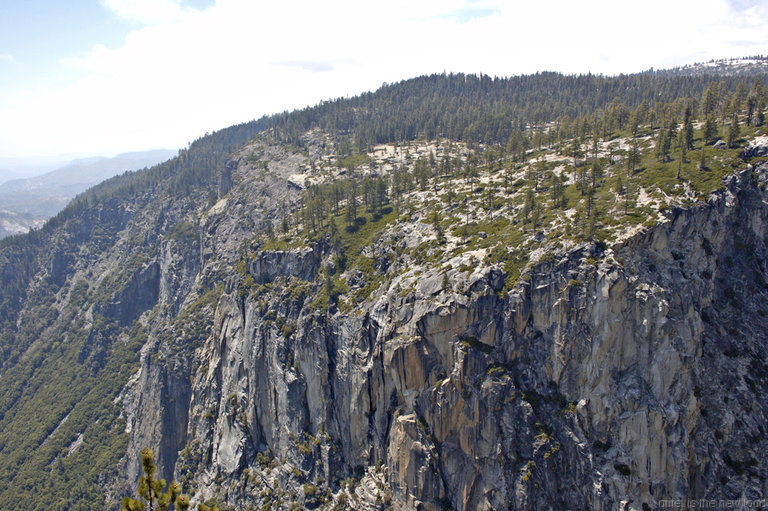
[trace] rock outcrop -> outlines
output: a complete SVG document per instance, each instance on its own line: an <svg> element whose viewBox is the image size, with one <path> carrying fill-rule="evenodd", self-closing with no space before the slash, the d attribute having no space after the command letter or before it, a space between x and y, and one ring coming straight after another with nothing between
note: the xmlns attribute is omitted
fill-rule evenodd
<svg viewBox="0 0 768 511"><path fill-rule="evenodd" d="M668 211L666 221L609 247L587 244L551 254L527 270L515 285L504 288L506 276L495 264L480 264L470 270L426 268L405 291L395 279L385 280L376 293L349 312L321 313L314 308L302 283L314 280L332 253L318 246L286 251L256 251L246 269L260 287L257 291L244 290L241 279L230 280L216 307L211 334L196 354L200 365L157 368L146 355L134 387L142 399L131 413L133 428L155 428L141 437L169 443L160 451L172 453L186 445L179 458L160 456L164 469L199 489L197 500L215 496L238 508L292 498L311 506L353 500L355 509L391 505L398 509L650 509L664 499L761 497L768 494L765 434L768 336L767 285L768 164L733 175L704 205ZM162 300L172 304L169 282L160 285Z"/></svg>

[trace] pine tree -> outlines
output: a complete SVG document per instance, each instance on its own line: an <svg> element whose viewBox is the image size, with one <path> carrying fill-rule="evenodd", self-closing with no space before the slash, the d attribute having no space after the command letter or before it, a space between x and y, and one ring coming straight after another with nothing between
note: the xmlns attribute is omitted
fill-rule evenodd
<svg viewBox="0 0 768 511"><path fill-rule="evenodd" d="M750 95L747 100L747 106L746 123L748 127L752 125L753 118L757 104L757 99L754 95Z"/></svg>
<svg viewBox="0 0 768 511"><path fill-rule="evenodd" d="M491 181L486 189L486 200L487 208L490 213L491 220L493 217L493 213L494 191L493 182Z"/></svg>
<svg viewBox="0 0 768 511"><path fill-rule="evenodd" d="M688 146L686 140L686 133L684 130L679 133L678 140L678 144L680 152L680 157L678 161L678 166L676 178L681 179L682 164L686 162L686 154Z"/></svg>
<svg viewBox="0 0 768 511"><path fill-rule="evenodd" d="M746 101L748 94L745 86L743 82L739 82L733 95L732 102L732 107L733 111L737 114L741 112Z"/></svg>
<svg viewBox="0 0 768 511"><path fill-rule="evenodd" d="M593 163L590 170L591 184L592 189L595 189L598 181L602 179L602 169L600 165L597 160L593 160Z"/></svg>
<svg viewBox="0 0 768 511"><path fill-rule="evenodd" d="M523 224L527 223L529 216L533 211L536 205L535 195L532 189L530 187L526 193L524 205L523 209L523 213L524 219Z"/></svg>
<svg viewBox="0 0 768 511"><path fill-rule="evenodd" d="M624 213L628 215L628 207L630 196L630 192L631 178L634 173L636 165L640 161L640 157L637 145L637 141L633 140L627 156L626 166L627 174L626 179L625 202Z"/></svg>
<svg viewBox="0 0 768 511"><path fill-rule="evenodd" d="M563 193L563 185L560 177L553 175L553 184L551 189L553 205L556 208L561 206L561 202Z"/></svg>
<svg viewBox="0 0 768 511"><path fill-rule="evenodd" d="M580 193L582 195L586 194L587 178L587 173L586 168L587 167L583 166L578 170L577 177L579 185Z"/></svg>
<svg viewBox="0 0 768 511"><path fill-rule="evenodd" d="M598 213L596 204L592 204L592 210L591 215L588 215L586 220L587 222L586 228L587 232L587 238L589 241L593 241L598 227L598 219L599 213Z"/></svg>
<svg viewBox="0 0 768 511"><path fill-rule="evenodd" d="M698 166L699 170L705 170L706 168L706 160L704 147L702 147L700 156L700 160Z"/></svg>
<svg viewBox="0 0 768 511"><path fill-rule="evenodd" d="M628 174L625 187L624 194L624 214L627 215L628 213L628 209L630 197L631 190L630 186L631 186L630 176Z"/></svg>
<svg viewBox="0 0 768 511"><path fill-rule="evenodd" d="M377 209L377 214L381 215L383 206L387 201L387 187L385 182L380 175L376 182L376 193L375 197Z"/></svg>
<svg viewBox="0 0 768 511"><path fill-rule="evenodd" d="M583 157L584 153L582 149L580 144L576 138L573 138L572 145L570 149L570 153L573 158L573 167L579 167L579 158Z"/></svg>
<svg viewBox="0 0 768 511"><path fill-rule="evenodd" d="M712 82L703 95L701 103L702 113L702 117L707 118L715 115L719 102L720 84L716 82Z"/></svg>
<svg viewBox="0 0 768 511"><path fill-rule="evenodd" d="M690 150L694 149L694 131L692 115L692 108L689 104L685 110L683 126L684 137L684 141L686 148Z"/></svg>
<svg viewBox="0 0 768 511"><path fill-rule="evenodd" d="M157 470L151 449L146 448L141 451L142 465L145 475L139 478L138 495L141 500L128 497L122 499L120 511L161 511L166 510L173 506L178 511L186 511L189 507L189 498L185 495L181 495L181 485L176 482L172 482L167 491L163 492L166 486L165 479L155 479Z"/></svg>
<svg viewBox="0 0 768 511"><path fill-rule="evenodd" d="M716 120L715 120L714 116L708 116L706 119L704 129L704 136L705 144L711 144L715 142L719 136L719 132Z"/></svg>
<svg viewBox="0 0 768 511"><path fill-rule="evenodd" d="M657 161L665 161L665 155L664 150L667 144L666 135L666 130L660 129L656 140L655 149L655 156Z"/></svg>
<svg viewBox="0 0 768 511"><path fill-rule="evenodd" d="M626 163L627 167L627 180L634 173L636 166L640 161L640 156L637 141L633 140L629 150L627 154L627 159Z"/></svg>
<svg viewBox="0 0 768 511"><path fill-rule="evenodd" d="M593 215L593 209L595 201L595 187L590 187L587 192L586 203L586 217L589 218Z"/></svg>
<svg viewBox="0 0 768 511"><path fill-rule="evenodd" d="M630 120L630 128L632 132L632 136L635 137L637 136L639 125L643 124L647 121L648 113L648 105L646 101L643 101L632 113L632 117L635 118Z"/></svg>
<svg viewBox="0 0 768 511"><path fill-rule="evenodd" d="M637 136L639 125L637 109L636 109L631 112L628 123L630 132L633 138Z"/></svg>
<svg viewBox="0 0 768 511"><path fill-rule="evenodd" d="M432 212L430 219L432 225L436 233L436 238L439 244L443 245L446 241L444 231L440 223L440 217L438 212L435 208Z"/></svg>
<svg viewBox="0 0 768 511"><path fill-rule="evenodd" d="M740 135L740 128L735 114L729 127L727 141L728 147L735 148Z"/></svg>
<svg viewBox="0 0 768 511"><path fill-rule="evenodd" d="M659 129L659 134L657 138L657 143L655 152L657 160L661 162L665 162L669 161L671 148L677 134L677 124L675 121L671 121L666 128Z"/></svg>

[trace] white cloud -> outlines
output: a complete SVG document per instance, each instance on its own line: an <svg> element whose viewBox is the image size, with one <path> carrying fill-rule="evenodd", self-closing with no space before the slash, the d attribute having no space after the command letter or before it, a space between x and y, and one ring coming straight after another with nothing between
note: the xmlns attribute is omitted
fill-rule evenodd
<svg viewBox="0 0 768 511"><path fill-rule="evenodd" d="M137 21L146 24L176 20L180 19L188 9L183 9L180 0L99 0L102 6L112 11L118 16L123 19L131 21Z"/></svg>
<svg viewBox="0 0 768 511"><path fill-rule="evenodd" d="M65 59L61 64L78 70L86 76L64 89L31 91L0 102L0 154L81 151L120 151L162 146L179 147L209 131L271 113L377 88L381 84L428 73L447 71L480 72L501 76L539 71L618 73L677 65L711 58L763 53L768 45L768 32L763 29L768 17L764 4L736 10L725 0L650 0L642 4L599 0L582 1L499 2L462 0L392 0L383 5L351 0L258 2L250 0L220 0L205 11L187 8L177 0L100 0L119 16L146 24L132 32L118 49L96 45L86 54Z"/></svg>
<svg viewBox="0 0 768 511"><path fill-rule="evenodd" d="M10 63L14 62L14 58L13 55L6 53L0 53L0 63Z"/></svg>

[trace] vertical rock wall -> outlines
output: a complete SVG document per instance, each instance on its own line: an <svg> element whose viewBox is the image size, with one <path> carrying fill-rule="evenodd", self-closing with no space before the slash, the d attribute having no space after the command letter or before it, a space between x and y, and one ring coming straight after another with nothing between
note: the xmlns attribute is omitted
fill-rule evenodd
<svg viewBox="0 0 768 511"><path fill-rule="evenodd" d="M511 292L501 297L503 274L494 266L476 268L462 289L431 286L441 275L428 268L416 289L404 294L392 285L350 314L316 312L288 289L312 280L325 254L319 246L292 253L259 253L249 272L274 286L260 295L243 294L234 278L218 304L212 333L204 347L190 388L146 362L137 385L160 393L156 400L177 403L160 414L137 413L136 427L155 427L147 435L161 437L171 451L186 443L184 458L176 463L176 475L199 487L198 499L217 495L235 506L261 502L244 471L290 489L302 500L301 481L318 482L338 502L342 480L352 476L386 481L385 488L359 487L356 494L372 498L357 505L375 507L374 497L385 495L399 509L644 509L656 507L660 499L766 495L765 433L768 325L765 312L768 209L764 192L766 167L734 175L725 191L697 209L670 211L668 221L605 250L587 245L534 266ZM276 469L265 469L265 457L276 461ZM168 426L173 419L187 429Z"/></svg>

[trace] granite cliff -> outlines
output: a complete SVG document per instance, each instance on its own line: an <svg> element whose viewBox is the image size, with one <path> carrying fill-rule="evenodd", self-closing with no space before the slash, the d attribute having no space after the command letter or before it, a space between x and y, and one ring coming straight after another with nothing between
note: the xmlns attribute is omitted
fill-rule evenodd
<svg viewBox="0 0 768 511"><path fill-rule="evenodd" d="M164 469L199 490L201 499L215 497L238 508L297 500L310 507L348 502L353 508L391 506L404 509L540 509L544 508L645 509L666 498L756 498L767 493L764 425L768 404L764 396L768 320L765 309L768 164L735 172L704 204L667 210L664 221L611 244L588 244L547 252L510 287L501 265L482 262L482 253L468 252L419 265L397 249L437 236L430 228L408 233L414 225L392 224L370 250L381 262L382 284L353 310L324 312L311 304L312 285L334 260L331 247L320 245L279 251L258 249L245 258L245 272L229 279L214 307L210 333L195 355L196 370L173 355L164 360L166 345L148 344L139 374L126 396L133 451L149 444L160 451ZM234 175L235 184L253 171L246 163ZM215 211L200 226L216 223ZM295 170L287 166L282 177L287 180Z"/></svg>
<svg viewBox="0 0 768 511"><path fill-rule="evenodd" d="M667 499L757 500L767 498L768 274L768 134L764 125L766 88L752 84L753 109L738 109L738 78L655 78L653 90L646 77L565 77L553 74L511 79L440 75L386 86L376 93L238 125L199 139L166 164L111 179L82 195L38 231L0 241L0 500L12 510L118 508L120 498L135 492L141 449L153 449L162 478L179 481L196 505L215 502L219 509L368 509L425 510L656 509ZM724 94L736 110L727 126L729 142L708 139L705 121L692 121L696 96ZM559 89L573 117L547 118L543 89ZM651 114L643 93L658 99Z"/></svg>

